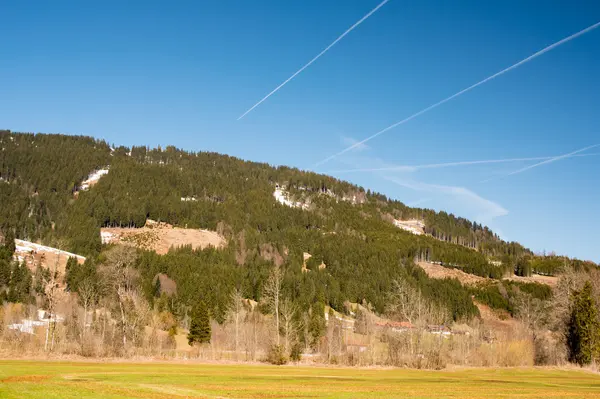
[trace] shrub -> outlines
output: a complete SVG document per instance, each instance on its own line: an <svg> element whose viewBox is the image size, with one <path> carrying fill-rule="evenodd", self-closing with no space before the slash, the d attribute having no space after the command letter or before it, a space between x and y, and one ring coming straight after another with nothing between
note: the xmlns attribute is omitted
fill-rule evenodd
<svg viewBox="0 0 600 399"><path fill-rule="evenodd" d="M267 356L267 362L276 365L285 365L288 361L287 357L286 357L284 349L282 345L275 345L270 346Z"/></svg>
<svg viewBox="0 0 600 399"><path fill-rule="evenodd" d="M300 344L301 343L295 343L292 347L290 351L289 359L294 362L298 362L301 360L302 354L302 348Z"/></svg>

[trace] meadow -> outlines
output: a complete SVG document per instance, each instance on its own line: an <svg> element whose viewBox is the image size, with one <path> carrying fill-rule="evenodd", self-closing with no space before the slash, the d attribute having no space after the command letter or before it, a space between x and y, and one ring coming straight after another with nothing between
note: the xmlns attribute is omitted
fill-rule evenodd
<svg viewBox="0 0 600 399"><path fill-rule="evenodd" d="M79 399L106 398L149 398L156 399L201 398L221 399L234 398L460 398L464 399L503 398L600 398L600 376L594 373L575 370L541 369L469 369L433 371L398 369L374 369L246 365L184 364L156 362L140 363L31 361L0 361L0 399L42 398Z"/></svg>

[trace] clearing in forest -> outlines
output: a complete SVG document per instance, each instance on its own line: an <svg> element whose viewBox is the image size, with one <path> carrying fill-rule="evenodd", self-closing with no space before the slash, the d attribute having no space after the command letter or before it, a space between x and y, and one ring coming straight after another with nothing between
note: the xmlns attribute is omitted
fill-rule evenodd
<svg viewBox="0 0 600 399"><path fill-rule="evenodd" d="M479 276L467 273L459 269L452 268L448 268L437 264L426 262L416 262L426 273L430 278L439 279L451 278L458 279L462 284L467 285L473 285L484 282L489 281L489 279L484 277Z"/></svg>
<svg viewBox="0 0 600 399"><path fill-rule="evenodd" d="M180 228L164 223L160 223L148 220L145 226L141 228L101 228L102 243L120 243L148 250L152 250L160 254L166 254L171 247L179 247L189 245L194 249L203 249L209 246L220 248L226 244L225 238L213 231L197 229Z"/></svg>
<svg viewBox="0 0 600 399"><path fill-rule="evenodd" d="M426 273L431 278L439 279L450 278L454 278L459 280L464 285L475 285L484 282L494 281L493 280L465 272L459 269L445 267L441 265L428 262L416 262ZM555 287L558 281L558 277L534 274L528 277L517 276L515 275L502 278L505 280L528 283L537 283Z"/></svg>
<svg viewBox="0 0 600 399"><path fill-rule="evenodd" d="M549 399L566 397L584 399L600 397L600 387L597 374L583 371L534 368L468 369L433 371L402 369L376 369L248 365L234 364L190 364L155 362L138 364L102 362L0 361L0 396L5 399L42 398L80 399L113 398L145 398L164 399L187 398L357 398L450 398L473 399L500 398L542 398Z"/></svg>
<svg viewBox="0 0 600 399"><path fill-rule="evenodd" d="M486 327L490 328L495 334L502 333L509 334L517 331L521 327L519 322L511 317L506 311L493 310L489 306L475 301L475 303L480 313L481 319Z"/></svg>
<svg viewBox="0 0 600 399"><path fill-rule="evenodd" d="M59 272L64 273L68 259L72 257L76 259L79 264L83 264L86 258L82 256L51 247L46 246L23 240L17 239L15 241L15 258L20 262L25 262L31 270L35 270L38 264L53 271L55 267Z"/></svg>

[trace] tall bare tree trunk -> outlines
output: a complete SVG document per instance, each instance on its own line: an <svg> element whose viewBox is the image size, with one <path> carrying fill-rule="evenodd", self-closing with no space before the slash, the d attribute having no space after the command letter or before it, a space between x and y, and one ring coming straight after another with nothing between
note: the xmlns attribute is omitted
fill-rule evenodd
<svg viewBox="0 0 600 399"><path fill-rule="evenodd" d="M236 312L235 319L235 359L238 360L239 342L239 314L240 313Z"/></svg>
<svg viewBox="0 0 600 399"><path fill-rule="evenodd" d="M253 336L254 340L252 352L252 360L256 360L257 340L257 317L256 310L253 310Z"/></svg>
<svg viewBox="0 0 600 399"><path fill-rule="evenodd" d="M47 327L45 337L45 342L44 349L47 353L48 349L49 334L50 326L50 322L49 322Z"/></svg>
<svg viewBox="0 0 600 399"><path fill-rule="evenodd" d="M86 334L87 316L87 311L88 305L86 300L84 303L84 312L82 328L81 341L81 351L83 352L84 350Z"/></svg>
<svg viewBox="0 0 600 399"><path fill-rule="evenodd" d="M120 296L119 297L119 304L122 321L122 337L123 347L125 351L127 345L126 328L126 321L122 300Z"/></svg>
<svg viewBox="0 0 600 399"><path fill-rule="evenodd" d="M53 351L54 344L55 338L56 322L51 319L52 329L51 339L51 343L50 350Z"/></svg>
<svg viewBox="0 0 600 399"><path fill-rule="evenodd" d="M280 309L281 291L283 279L283 273L280 266L276 265L272 270L267 281L266 282L264 288L264 293L266 300L275 319L276 337L276 343L278 347L280 344Z"/></svg>
<svg viewBox="0 0 600 399"><path fill-rule="evenodd" d="M232 304L232 308L234 320L235 334L234 340L235 344L235 360L238 360L239 344L239 327L240 321L239 321L243 308L243 302L244 298L242 293L239 289L235 288L232 292L230 298Z"/></svg>
<svg viewBox="0 0 600 399"><path fill-rule="evenodd" d="M104 311L102 314L103 319L102 334L102 345L104 348L105 342L106 322L106 312L104 309Z"/></svg>
<svg viewBox="0 0 600 399"><path fill-rule="evenodd" d="M276 292L275 301L275 309L276 329L276 336L277 344L279 347L280 343L280 334L279 313L279 301L280 291L279 288Z"/></svg>

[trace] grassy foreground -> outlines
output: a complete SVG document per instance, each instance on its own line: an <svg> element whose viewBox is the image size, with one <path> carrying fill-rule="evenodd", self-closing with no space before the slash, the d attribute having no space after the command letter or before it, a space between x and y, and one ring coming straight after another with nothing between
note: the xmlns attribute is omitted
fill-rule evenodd
<svg viewBox="0 0 600 399"><path fill-rule="evenodd" d="M139 364L125 363L57 362L29 361L0 361L0 398L64 398L151 398L155 399L196 398L224 399L229 398L471 398L600 398L600 376L587 372L532 369L473 369L453 371L386 370L344 369L313 367L279 367L248 365L211 365L152 363Z"/></svg>

